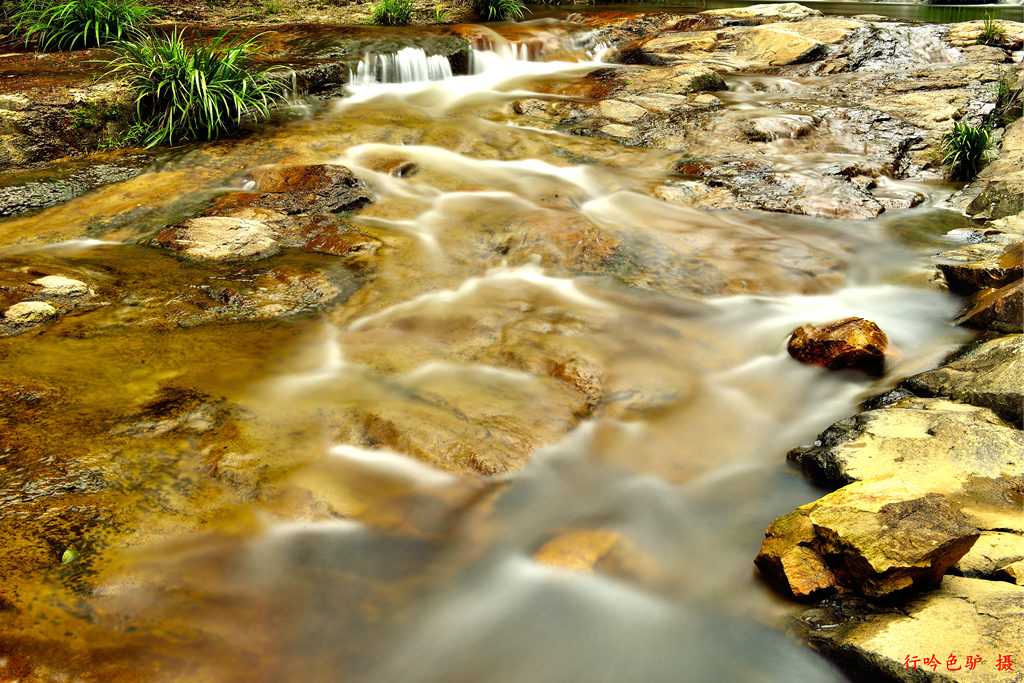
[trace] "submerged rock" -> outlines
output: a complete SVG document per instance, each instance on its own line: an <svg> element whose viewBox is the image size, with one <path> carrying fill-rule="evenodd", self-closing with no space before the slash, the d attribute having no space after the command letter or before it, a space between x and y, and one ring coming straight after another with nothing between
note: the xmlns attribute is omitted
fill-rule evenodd
<svg viewBox="0 0 1024 683"><path fill-rule="evenodd" d="M57 275L49 275L34 280L30 284L37 288L37 292L43 296L68 297L81 297L90 294L90 290L87 284L79 280Z"/></svg>
<svg viewBox="0 0 1024 683"><path fill-rule="evenodd" d="M160 232L154 239L157 244L171 249L189 258L216 261L245 260L262 258L277 252L278 246L274 232L269 226L261 221L218 216L205 216L187 220L182 224Z"/></svg>
<svg viewBox="0 0 1024 683"><path fill-rule="evenodd" d="M1019 643L1024 642L1024 588L1004 582L949 576L937 590L914 596L907 602L895 605L845 599L818 609L807 610L798 618L798 630L811 644L866 680L1000 682L1019 680ZM997 665L1011 655L1014 672L1001 671Z"/></svg>
<svg viewBox="0 0 1024 683"><path fill-rule="evenodd" d="M849 369L861 370L871 375L883 375L888 338L876 324L861 318L848 318L820 326L805 325L794 330L786 348L792 357L804 363L818 365L832 370Z"/></svg>
<svg viewBox="0 0 1024 683"><path fill-rule="evenodd" d="M1020 428L1024 425L1024 365L1021 358L1024 351L1024 334L1014 334L988 339L971 346L954 361L936 369L919 374L901 382L901 386L921 396L942 396L973 405L989 408L997 415Z"/></svg>
<svg viewBox="0 0 1024 683"><path fill-rule="evenodd" d="M931 586L940 582L943 574L967 552L978 538L979 530L968 523L944 497L892 476L851 484L774 521L766 532L766 537L755 563L769 580L797 598L812 598L831 591L854 592L867 596L882 596L913 587Z"/></svg>

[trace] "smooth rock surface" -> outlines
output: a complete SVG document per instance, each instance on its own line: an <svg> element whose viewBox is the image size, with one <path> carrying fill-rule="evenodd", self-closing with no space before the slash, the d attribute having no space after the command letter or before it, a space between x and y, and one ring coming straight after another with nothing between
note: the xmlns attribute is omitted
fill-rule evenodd
<svg viewBox="0 0 1024 683"><path fill-rule="evenodd" d="M1024 281L1018 280L1003 287L984 289L974 294L967 302L963 310L954 321L959 325L1005 333L1018 333L1024 331Z"/></svg>
<svg viewBox="0 0 1024 683"><path fill-rule="evenodd" d="M906 681L955 681L967 683L1006 683L1020 680L1021 645L1024 640L1024 588L1005 582L948 576L938 589L920 594L898 605L877 605L864 601L842 600L836 604L805 611L798 619L798 631L815 647L867 680ZM1013 656L1013 672L1000 671L997 666L1000 656ZM966 665L968 656L982 658L972 669ZM924 665L924 660L935 656L937 666Z"/></svg>
<svg viewBox="0 0 1024 683"><path fill-rule="evenodd" d="M933 492L947 493L957 490L971 477L1019 477L1024 475L1024 433L1005 422L988 409L942 399L910 397L900 400L886 407L864 411L834 424L820 434L813 447L793 449L788 458L799 464L812 480L827 486L842 486L852 482L893 474Z"/></svg>
<svg viewBox="0 0 1024 683"><path fill-rule="evenodd" d="M277 251L278 247L274 232L269 226L261 221L218 216L205 216L187 220L179 226L175 226L156 235L155 241L162 246L168 247L189 258L216 261L245 260L266 257Z"/></svg>
<svg viewBox="0 0 1024 683"><path fill-rule="evenodd" d="M57 275L50 275L36 279L30 283L37 288L38 293L43 296L76 297L87 296L90 292L88 285L82 281Z"/></svg>
<svg viewBox="0 0 1024 683"><path fill-rule="evenodd" d="M982 289L1002 287L1020 279L1024 273L1024 247L1020 241L1014 241L1007 243L999 241L986 241L957 248L940 253L933 259L944 276L950 289L956 293L969 294Z"/></svg>
<svg viewBox="0 0 1024 683"><path fill-rule="evenodd" d="M1024 425L1024 346L1024 334L1015 334L988 339L971 346L953 361L936 369L912 377L902 382L901 386L920 396L932 397L941 396L978 406L989 408L1000 417L1020 428Z"/></svg>
<svg viewBox="0 0 1024 683"><path fill-rule="evenodd" d="M846 369L857 369L872 375L881 375L884 371L885 357L888 345L888 338L875 323L859 318L849 318L819 326L806 325L794 330L787 346L788 353L800 362L817 365L833 370Z"/></svg>
<svg viewBox="0 0 1024 683"><path fill-rule="evenodd" d="M981 578L993 580L1007 580L999 574L1004 568L1024 560L1024 538L1021 534L1002 532L984 532L971 549L952 569L953 573L973 578Z"/></svg>
<svg viewBox="0 0 1024 683"><path fill-rule="evenodd" d="M851 484L774 521L766 532L766 537L755 563L768 579L797 598L812 598L831 591L853 592L868 596L881 596L914 587L930 586L940 582L943 574L967 552L980 533L942 497L891 475Z"/></svg>

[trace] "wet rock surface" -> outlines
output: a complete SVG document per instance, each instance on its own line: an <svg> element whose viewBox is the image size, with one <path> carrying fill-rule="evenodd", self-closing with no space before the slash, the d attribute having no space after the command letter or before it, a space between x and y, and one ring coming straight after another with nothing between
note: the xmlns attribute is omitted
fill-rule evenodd
<svg viewBox="0 0 1024 683"><path fill-rule="evenodd" d="M978 538L978 529L966 521L946 499L893 476L887 476L851 484L774 521L766 532L766 537L755 563L768 579L797 598L813 598L834 591L849 591L868 596L882 596L913 587L929 587L939 583L946 571L966 553Z"/></svg>
<svg viewBox="0 0 1024 683"><path fill-rule="evenodd" d="M850 318L819 326L805 325L795 330L788 341L787 350L792 357L802 362L821 366L831 370L850 369L860 370L872 375L883 375L886 354L889 346L887 337L875 323L859 318Z"/></svg>

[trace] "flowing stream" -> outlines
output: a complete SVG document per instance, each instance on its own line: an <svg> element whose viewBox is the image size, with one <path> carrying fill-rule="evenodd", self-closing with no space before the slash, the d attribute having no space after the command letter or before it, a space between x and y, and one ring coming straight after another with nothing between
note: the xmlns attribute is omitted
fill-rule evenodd
<svg viewBox="0 0 1024 683"><path fill-rule="evenodd" d="M104 187L42 212L0 223L0 268L28 279L55 272L89 281L95 302L38 333L0 339L5 386L39 394L27 419L7 418L2 453L1 528L5 538L45 539L19 556L38 558L39 568L5 567L7 586L31 608L4 613L0 671L42 662L55 680L256 681L842 681L830 664L778 630L779 620L799 610L762 584L751 563L770 520L821 495L785 462L784 454L901 377L933 365L966 337L948 324L958 302L923 284L925 263L964 219L938 205L950 186L903 183L896 188L926 197L922 205L863 222L684 208L654 198L676 154L523 126L509 110L510 101L594 70L602 45L565 46L565 29L550 20L507 38L487 28L466 77L412 49L364 60L348 97L245 139L195 147L141 176ZM239 264L189 263L137 239L192 214L259 165L328 162L346 165L371 188L374 204L344 220L381 242L370 267L325 254L286 250L266 260ZM850 315L877 321L900 352L886 380L825 371L791 361L784 348L793 327ZM257 298L300 279L321 301L293 315L275 315L276 301L238 311L216 303L232 289ZM759 114L800 91L735 75L724 98L730 110ZM604 248L596 233L627 247L631 258L587 270L567 266L566 255ZM787 119L775 119L778 156L786 156ZM542 60L543 45L558 41L560 61ZM76 563L55 561L68 546L81 555ZM815 164L842 160L824 151Z"/></svg>

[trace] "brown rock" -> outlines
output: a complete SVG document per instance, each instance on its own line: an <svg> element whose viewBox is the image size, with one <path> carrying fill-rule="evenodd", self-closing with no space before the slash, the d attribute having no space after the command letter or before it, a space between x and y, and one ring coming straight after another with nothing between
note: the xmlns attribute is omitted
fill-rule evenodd
<svg viewBox="0 0 1024 683"><path fill-rule="evenodd" d="M1008 244L996 242L983 242L962 247L944 252L934 257L934 259L952 291L963 294L970 294L982 289L1003 287L1024 276L1024 250L1019 240Z"/></svg>
<svg viewBox="0 0 1024 683"><path fill-rule="evenodd" d="M964 309L956 319L957 324L968 327L977 328L1009 333L1022 331L1024 316L1024 281L1018 280L1014 283L998 288L990 288L979 291L969 299Z"/></svg>
<svg viewBox="0 0 1024 683"><path fill-rule="evenodd" d="M851 484L774 521L766 532L766 537L755 563L770 581L797 598L811 598L833 590L841 592L852 591L870 597L882 596L914 587L929 586L939 583L943 574L967 552L979 536L978 529L971 525L939 494L926 492L915 485L891 476Z"/></svg>
<svg viewBox="0 0 1024 683"><path fill-rule="evenodd" d="M273 209L286 214L307 213L332 213L355 210L369 203L371 199L364 184L345 167L340 165L318 164L317 165L275 166L257 168L252 174L256 187L256 192L237 192L220 197L216 203L216 208L220 213L224 210L247 206Z"/></svg>
<svg viewBox="0 0 1024 683"><path fill-rule="evenodd" d="M792 357L804 363L818 365L832 370L847 369L859 369L871 375L881 375L884 371L885 354L888 344L888 338L875 323L861 318L848 318L818 327L806 325L794 330L788 344L787 350Z"/></svg>
<svg viewBox="0 0 1024 683"><path fill-rule="evenodd" d="M571 571L586 573L591 573L600 559L611 551L615 546L623 541L622 535L606 530L583 530L561 534L550 540L533 553L534 558L539 562Z"/></svg>

